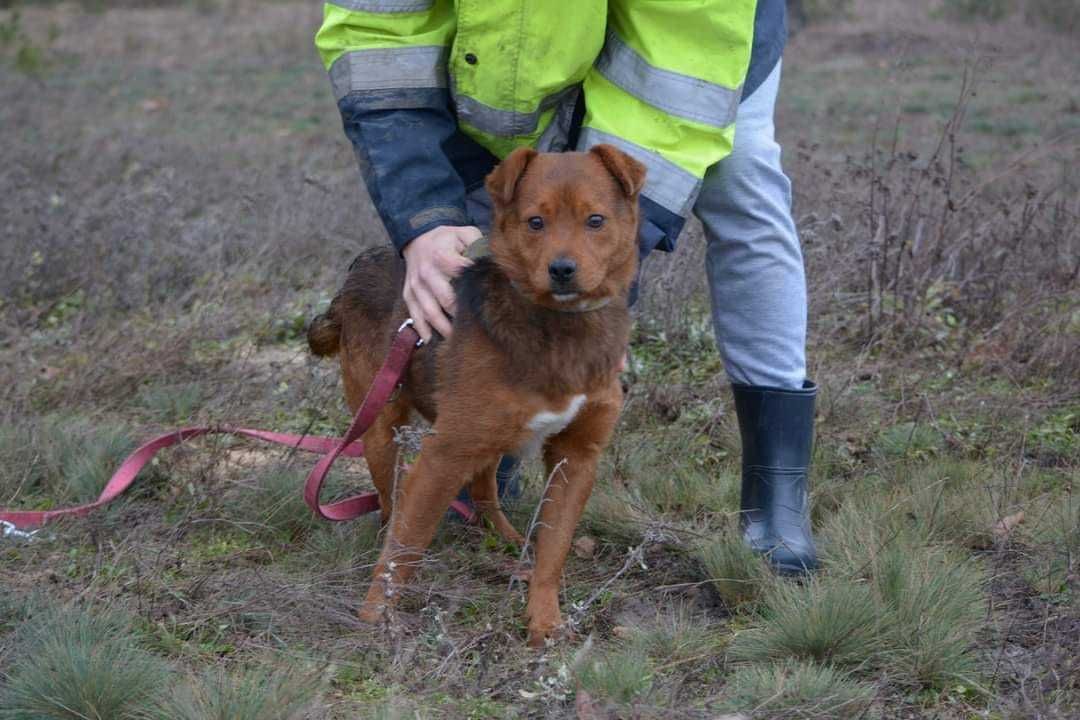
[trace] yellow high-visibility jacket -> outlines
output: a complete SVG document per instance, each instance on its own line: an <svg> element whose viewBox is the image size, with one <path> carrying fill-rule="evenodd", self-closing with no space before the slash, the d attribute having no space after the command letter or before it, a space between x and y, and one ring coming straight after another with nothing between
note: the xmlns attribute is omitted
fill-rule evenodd
<svg viewBox="0 0 1080 720"><path fill-rule="evenodd" d="M498 160L520 145L530 145L543 151L584 150L597 143L611 143L642 161L649 168L642 203L651 228L643 228L643 251L672 244L690 210L707 169L732 150L735 118L754 42L755 0L541 0L529 3L500 0L339 0L326 4L316 42L370 193L397 247L435 226L470 224L463 198Z"/></svg>

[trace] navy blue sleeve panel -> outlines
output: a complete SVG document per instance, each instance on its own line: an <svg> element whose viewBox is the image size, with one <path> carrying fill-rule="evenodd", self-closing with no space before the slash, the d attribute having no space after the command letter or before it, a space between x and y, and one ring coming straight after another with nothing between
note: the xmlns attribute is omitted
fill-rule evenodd
<svg viewBox="0 0 1080 720"><path fill-rule="evenodd" d="M450 109L449 93L443 88L371 91L347 94L338 103L346 135L352 143L366 187L395 247L400 251L414 238L440 225L461 226L469 224L465 207L465 185L448 155L460 142L456 119Z"/></svg>
<svg viewBox="0 0 1080 720"><path fill-rule="evenodd" d="M639 196L640 222L638 237L639 245L639 255L642 260L653 250L658 250L669 252L674 250L676 241L685 223L686 219L642 195Z"/></svg>
<svg viewBox="0 0 1080 720"><path fill-rule="evenodd" d="M758 0L755 11L754 29L750 62L741 97L744 101L756 90L773 71L783 54L788 35L786 0Z"/></svg>

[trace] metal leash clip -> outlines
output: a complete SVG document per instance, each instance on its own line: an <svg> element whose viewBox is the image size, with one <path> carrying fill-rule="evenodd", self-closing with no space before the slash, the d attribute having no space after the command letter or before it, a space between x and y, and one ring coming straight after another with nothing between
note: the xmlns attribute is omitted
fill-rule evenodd
<svg viewBox="0 0 1080 720"><path fill-rule="evenodd" d="M414 322L412 318L407 318L398 328L397 332L400 333L407 327L414 327ZM425 340L421 338L416 341L415 347L419 348L425 344Z"/></svg>
<svg viewBox="0 0 1080 720"><path fill-rule="evenodd" d="M17 526L10 522L5 520L0 520L0 528L2 528L2 537L20 539L28 541L34 540L40 529L30 531L20 530Z"/></svg>

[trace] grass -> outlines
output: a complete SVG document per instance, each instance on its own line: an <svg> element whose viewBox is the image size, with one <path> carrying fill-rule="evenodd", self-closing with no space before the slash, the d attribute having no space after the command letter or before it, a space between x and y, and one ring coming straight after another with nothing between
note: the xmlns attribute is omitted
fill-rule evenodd
<svg viewBox="0 0 1080 720"><path fill-rule="evenodd" d="M654 667L648 656L642 648L632 645L625 648L608 650L584 661L576 672L576 679L582 688L594 696L608 699L624 705L629 704L647 695L654 683Z"/></svg>
<svg viewBox="0 0 1080 720"><path fill-rule="evenodd" d="M168 678L168 668L162 661L140 648L127 619L117 612L96 613L72 607L49 607L39 610L16 630L15 642L19 651L11 656L7 680L0 692L0 716L6 720L135 720L147 702L152 701Z"/></svg>
<svg viewBox="0 0 1080 720"><path fill-rule="evenodd" d="M635 327L626 407L577 535L588 535L566 563L560 599L577 635L539 654L526 649L519 556L483 529L445 522L395 617L373 629L354 618L381 540L376 517L335 524L314 521L298 493L310 459L206 437L169 449L145 472L155 483L108 521L72 520L51 526L30 542L0 539L0 692L44 692L67 664L30 665L46 606L70 607L64 653L83 647L78 624L114 617L93 636L136 664L84 654L97 670L71 685L84 700L94 688L129 688L136 669L165 667L165 677L109 716L244 716L458 718L577 717L576 696L590 695L596 716L706 720L733 713L766 718L1079 717L1080 523L1075 497L1080 458L1076 260L1080 248L1076 127L1080 68L1057 0L1027 0L997 22L956 22L931 3L797 2L807 20L788 48L776 121L808 271L810 376L821 385L810 493L823 572L803 585L780 581L743 547L737 533L740 443L723 364L715 349L704 275L706 245L693 221L677 252L647 260ZM0 506L46 508L92 498L128 448L166 427L197 422L333 435L347 424L336 364L310 360L303 346L303 323L326 303L358 249L385 241L375 211L358 187L356 166L310 40L321 9L291 1L261 4L256 24L227 3L84 4L19 3L19 15L0 10L0 217L0 369ZM547 479L533 461L511 521L525 532ZM326 496L370 486L359 462L341 461Z"/></svg>
<svg viewBox="0 0 1080 720"><path fill-rule="evenodd" d="M6 498L20 499L30 495L65 502L87 502L96 498L119 463L136 445L125 424L110 420L58 413L45 416L28 427L11 425L0 426L0 456L15 472L5 473L3 493Z"/></svg>
<svg viewBox="0 0 1080 720"><path fill-rule="evenodd" d="M739 668L731 676L723 690L725 708L734 711L749 711L749 717L779 720L790 718L834 718L839 719L864 717L875 693L872 685L851 679L847 674L827 666L791 659L767 664L754 664Z"/></svg>
<svg viewBox="0 0 1080 720"><path fill-rule="evenodd" d="M209 671L178 686L155 708L145 714L145 720L299 720L306 717L313 708L318 687L317 679L302 672L284 670L271 672L261 669L248 669L233 672Z"/></svg>
<svg viewBox="0 0 1080 720"><path fill-rule="evenodd" d="M743 631L736 635L730 649L732 658L745 661L780 660L789 657L856 668L869 662L878 650L881 631L879 610L871 590L867 585L823 576L806 581L803 585L781 582L775 583L764 594L760 625Z"/></svg>
<svg viewBox="0 0 1080 720"><path fill-rule="evenodd" d="M740 532L734 527L726 527L716 533L716 537L702 541L696 553L706 579L722 601L730 608L735 609L759 600L768 579L768 569L763 560L745 545Z"/></svg>

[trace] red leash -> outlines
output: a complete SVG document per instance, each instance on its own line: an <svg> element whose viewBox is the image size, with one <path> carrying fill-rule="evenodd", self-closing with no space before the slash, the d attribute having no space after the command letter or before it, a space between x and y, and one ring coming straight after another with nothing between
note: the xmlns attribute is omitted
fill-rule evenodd
<svg viewBox="0 0 1080 720"><path fill-rule="evenodd" d="M304 488L304 501L319 517L334 521L350 520L379 509L378 493L372 492L356 495L325 505L318 501L322 485L335 460L341 455L363 457L363 447L359 439L376 419L399 384L408 367L412 354L422 341L409 320L405 322L395 336L388 355L344 436L340 439L280 433L242 428L187 427L154 438L140 447L124 460L95 501L72 507L42 511L18 510L0 510L0 522L7 522L20 529L39 527L56 518L85 515L115 499L129 488L142 468L161 450L205 434L227 434L248 437L323 455L307 477ZM455 500L450 506L470 523L475 520L475 512L465 503Z"/></svg>

